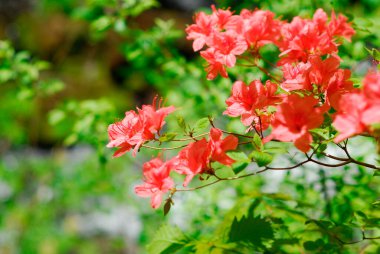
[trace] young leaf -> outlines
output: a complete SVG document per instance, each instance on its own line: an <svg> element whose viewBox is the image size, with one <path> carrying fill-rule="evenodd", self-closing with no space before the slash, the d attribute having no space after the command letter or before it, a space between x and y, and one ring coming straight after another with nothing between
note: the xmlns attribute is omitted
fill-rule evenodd
<svg viewBox="0 0 380 254"><path fill-rule="evenodd" d="M186 123L183 117L178 115L177 116L177 123L180 128L184 130L185 133L187 128L186 126Z"/></svg>
<svg viewBox="0 0 380 254"><path fill-rule="evenodd" d="M194 130L195 132L200 131L208 127L210 123L208 118L206 117L207 118L202 118L197 121L194 126Z"/></svg>
<svg viewBox="0 0 380 254"><path fill-rule="evenodd" d="M261 137L256 133L255 133L253 137L252 142L253 145L255 150L262 151L263 149L263 145Z"/></svg>
<svg viewBox="0 0 380 254"><path fill-rule="evenodd" d="M229 157L230 157L236 161L232 166L232 168L235 174L237 174L244 170L249 164L251 162L250 160L244 152L228 152Z"/></svg>
<svg viewBox="0 0 380 254"><path fill-rule="evenodd" d="M163 225L157 231L153 240L147 247L148 253L155 254L171 254L183 248L190 240L188 237L186 237L178 227L173 227L169 225Z"/></svg>
<svg viewBox="0 0 380 254"><path fill-rule="evenodd" d="M250 158L254 159L256 163L257 163L259 167L265 166L271 163L273 159L273 156L267 153L258 151L254 151L250 154Z"/></svg>
<svg viewBox="0 0 380 254"><path fill-rule="evenodd" d="M172 140L176 137L177 133L167 133L163 134L163 135L159 137L159 141L162 142L168 142Z"/></svg>

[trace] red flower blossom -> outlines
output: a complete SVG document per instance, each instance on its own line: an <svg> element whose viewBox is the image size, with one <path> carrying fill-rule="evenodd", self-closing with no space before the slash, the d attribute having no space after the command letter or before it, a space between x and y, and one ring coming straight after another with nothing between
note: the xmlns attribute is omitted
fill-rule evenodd
<svg viewBox="0 0 380 254"><path fill-rule="evenodd" d="M340 14L339 14L337 18L336 15L334 11L332 11L331 20L328 26L328 29L330 33L334 36L340 36L345 38L349 41L354 34L355 34L355 30L351 27L351 24L347 22L348 19L344 16Z"/></svg>
<svg viewBox="0 0 380 254"><path fill-rule="evenodd" d="M363 81L363 93L368 104L368 106L363 114L363 118L362 120L365 124L370 125L376 123L380 123L380 72L378 71L376 72L371 72L367 74Z"/></svg>
<svg viewBox="0 0 380 254"><path fill-rule="evenodd" d="M211 152L211 159L212 161L216 161L222 164L226 165L230 165L234 163L235 161L228 156L225 152L230 150L234 150L237 148L238 142L238 138L232 135L227 136L225 139L222 139L222 131L219 129L215 128L211 128L210 133L210 140L208 145L210 146L208 148Z"/></svg>
<svg viewBox="0 0 380 254"><path fill-rule="evenodd" d="M233 67L236 62L236 55L240 55L244 53L247 49L247 45L243 38L234 33L224 32L226 33L214 33L210 44L215 50L214 52L219 60L220 58L222 63L229 67Z"/></svg>
<svg viewBox="0 0 380 254"><path fill-rule="evenodd" d="M211 17L202 12L200 12L195 15L195 20L196 24L191 25L186 28L187 38L189 40L194 40L193 45L193 51L197 51L203 48L212 32L213 28L211 20Z"/></svg>
<svg viewBox="0 0 380 254"><path fill-rule="evenodd" d="M160 158L155 158L151 160L151 161L144 163L143 167L144 183L135 187L136 194L142 197L151 197L151 206L155 209L159 207L162 201L163 194L167 192L174 187L174 181L169 177L171 166L169 163L163 163Z"/></svg>
<svg viewBox="0 0 380 254"><path fill-rule="evenodd" d="M351 72L349 70L339 69L340 59L336 56L331 56L323 61L320 56L312 56L307 63L300 62L296 65L286 63L282 67L285 81L281 85L282 88L287 91L300 90L306 90L315 93L315 95L319 96L323 94L326 98L327 103L337 109L340 96L351 91L353 88L353 82L349 80L351 76Z"/></svg>
<svg viewBox="0 0 380 254"><path fill-rule="evenodd" d="M281 96L275 95L277 89L277 85L268 81L264 87L259 80L254 80L256 81L251 82L249 86L245 85L245 83L241 81L235 82L232 89L232 96L226 100L227 108L223 114L228 115L233 117L240 116L242 123L246 126L251 126L252 123L255 124L258 129L262 128L263 130L269 127L270 120L271 119L267 117L269 113L267 111L268 106L273 105L281 101ZM260 124L259 117L261 117L261 127Z"/></svg>
<svg viewBox="0 0 380 254"><path fill-rule="evenodd" d="M285 63L282 67L283 75L285 80L282 84L281 82L281 86L285 91L302 90L312 90L312 87L309 79L307 74L308 74L310 68L310 64L309 62L305 63L301 62L296 65Z"/></svg>
<svg viewBox="0 0 380 254"><path fill-rule="evenodd" d="M207 168L209 162L210 150L208 149L207 140L204 138L198 141L193 142L179 152L178 156L172 159L172 162L175 167L175 171L181 174L185 174L186 176L183 186L187 186L194 176L202 172L202 170Z"/></svg>
<svg viewBox="0 0 380 254"><path fill-rule="evenodd" d="M225 10L221 9L217 9L216 10L215 5L211 5L213 12L211 16L211 19L214 25L220 30L225 29L225 26L229 21L233 14L229 9Z"/></svg>
<svg viewBox="0 0 380 254"><path fill-rule="evenodd" d="M356 89L352 89L350 93L346 93L339 98L339 104L338 111L335 115L333 125L339 132L338 136L333 140L336 142L340 142L346 138L365 132L373 132L372 124L380 123L380 72L371 72L367 74L363 81L363 90Z"/></svg>
<svg viewBox="0 0 380 254"><path fill-rule="evenodd" d="M208 49L200 52L201 56L209 63L205 69L207 73L207 79L210 80L215 79L219 73L222 77L226 78L228 77L228 73L227 73L222 59L217 57L215 53L215 49L214 48L210 48Z"/></svg>
<svg viewBox="0 0 380 254"><path fill-rule="evenodd" d="M306 96L302 97L296 94L292 94L287 97L283 103L279 105L276 113L275 114L275 118L272 123L272 133L264 140L268 141L272 139L275 139L286 142L292 141L299 150L306 153L310 148L310 144L312 141L312 137L309 130L319 127L323 122L324 119L323 114L327 111L328 107L324 106L318 107L319 100L316 99L312 96Z"/></svg>
<svg viewBox="0 0 380 254"><path fill-rule="evenodd" d="M231 165L234 161L225 152L229 150L235 150L238 144L238 140L235 136L231 135L228 136L224 139L222 139L222 131L216 128L212 128L210 131L210 139L209 143L205 138L191 143L179 152L179 154L170 161L174 168L177 173L186 175L185 182L184 180L183 186L187 186L193 177L206 171L210 168L210 162L216 161L222 164L227 165Z"/></svg>
<svg viewBox="0 0 380 254"><path fill-rule="evenodd" d="M282 53L279 55L283 57L278 64L281 65L288 63L299 61L306 62L310 56L321 56L336 53L338 44L335 38L337 36L341 36L350 39L353 34L355 33L345 17L340 14L337 19L333 11L332 17L330 22L327 22L327 15L322 9L318 9L315 13L313 19L303 19L299 17L294 18L291 23L284 24L281 29L282 39L278 44Z"/></svg>
<svg viewBox="0 0 380 254"><path fill-rule="evenodd" d="M367 105L365 98L358 90L355 94L354 92L347 94L343 95L340 99L339 104L339 110L336 114L333 122L333 126L338 130L339 134L333 141L337 143L342 141L347 138L363 132L367 130L366 125L362 121L363 113Z"/></svg>
<svg viewBox="0 0 380 254"><path fill-rule="evenodd" d="M118 147L119 149L114 153L113 157L118 157L125 153L134 147L133 155L135 155L141 145L147 141L154 139L165 123L164 119L167 115L175 110L174 106L164 107L161 108L161 100L157 110L155 105L156 103L157 97L155 97L152 105L143 105L142 109L138 109L138 115L133 110L126 112L125 117L122 121L109 125L108 129L108 133L110 141L107 145L107 147Z"/></svg>

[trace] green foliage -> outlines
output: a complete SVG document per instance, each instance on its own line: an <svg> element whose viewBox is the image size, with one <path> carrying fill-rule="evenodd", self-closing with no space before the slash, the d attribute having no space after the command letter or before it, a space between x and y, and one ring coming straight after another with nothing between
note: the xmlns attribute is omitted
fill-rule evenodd
<svg viewBox="0 0 380 254"><path fill-rule="evenodd" d="M148 252L153 254L158 253L167 254L174 253L180 249L185 247L189 240L181 231L179 228L168 225L162 225L156 233L156 235L152 241L147 248Z"/></svg>
<svg viewBox="0 0 380 254"><path fill-rule="evenodd" d="M157 17L152 24L145 27L136 18L147 10L158 6L157 1L115 0L64 1L44 0L37 3L44 17L54 14L84 22L88 30L75 39L71 33L66 36L73 45L64 47L64 52L74 55L82 74L93 74L84 67L93 60L85 58L96 51L109 52L115 50L116 58L97 55L101 62L125 61L125 66L117 70L122 79L111 93L101 92L102 96L71 96L60 79L63 69L58 56L62 51L54 52L50 63L39 60L25 50L15 50L10 41L0 41L0 140L1 144L0 175L0 233L7 237L0 244L0 253L113 253L133 251L155 253L357 253L380 253L379 239L369 239L380 236L379 172L366 171L360 166L348 166L327 171L305 166L285 173L266 172L261 175L255 175L259 167L284 167L298 160L291 145L277 142L263 144L259 134L245 140L241 151L227 153L236 162L231 166L218 169L228 177L252 175L236 181L222 181L205 189L200 189L190 193L178 193L164 205L165 215L151 211L148 202L135 200L132 187L141 176L141 160L153 155L140 153L135 159L108 160L111 151L105 151L107 125L116 121L115 115L123 116L127 104L142 103L152 94L158 93L180 109L177 120L178 126L168 121L168 130L158 140L163 143L192 134L204 134L210 126L208 115L216 116L216 126L228 125L228 131L245 131L239 120L228 122L221 115L233 81L240 79L267 78L260 71L237 67L230 71L231 80L216 79L213 83L206 81L203 69L204 61L184 54L178 47L185 36L176 20ZM359 84L366 58L378 60L379 30L378 0L365 0L353 4L349 1L223 1L218 3L237 12L241 9L258 7L271 10L289 21L294 15L309 16L319 7L352 14L350 18L358 32L351 43L344 42L340 53L345 67L353 67L355 84ZM113 234L100 230L89 233L84 232L86 215L108 214L119 206L127 206L137 213L137 221L143 226L130 239L118 232ZM317 155L332 149L327 144L336 134L329 126L327 118L324 127L312 130ZM363 154L354 158L361 161L369 161L374 148L368 140L362 139L351 148L361 147ZM27 152L18 148L36 149L37 142L45 142L54 148L44 155L26 156ZM260 54L267 60L278 59L278 49L269 47L262 47ZM195 180L194 186L210 183L213 179ZM131 214L124 212L117 216L117 223ZM34 31L32 24L17 22L28 30ZM93 50L82 53L81 43ZM20 42L27 41L25 33L20 33ZM40 139L43 133L54 141ZM26 48L30 45L20 44L16 48ZM40 126L49 121L48 129ZM259 63L271 69L265 62ZM59 98L66 95L62 103Z"/></svg>

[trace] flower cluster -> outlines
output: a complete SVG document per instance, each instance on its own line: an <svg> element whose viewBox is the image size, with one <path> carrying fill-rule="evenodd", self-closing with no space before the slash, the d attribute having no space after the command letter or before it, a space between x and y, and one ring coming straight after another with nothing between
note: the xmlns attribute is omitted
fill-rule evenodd
<svg viewBox="0 0 380 254"><path fill-rule="evenodd" d="M335 55L338 50L338 46L337 37L343 37L349 40L355 32L344 16L339 14L337 17L333 11L330 21L328 21L328 15L321 9L317 10L312 19L304 19L296 16L290 23L275 18L275 14L269 11L259 10L250 11L245 9L240 12L240 15L233 14L230 10L217 9L212 5L213 12L209 16L203 12L196 14L195 19L195 23L187 27L187 39L193 40L193 48L195 52L207 47L207 48L199 53L208 63L206 69L208 79L214 79L219 74L225 78L229 77L225 67L233 67L236 62L236 57L242 55L246 52L255 54L261 46L271 43L278 46L281 51L279 65L287 63L293 63L298 61L307 62L311 56Z"/></svg>
<svg viewBox="0 0 380 254"><path fill-rule="evenodd" d="M187 38L193 41L193 47L208 63L206 70L208 79L213 79L220 75L225 78L229 77L226 68L235 66L238 58L251 63L248 67L257 68L265 73L269 79L264 83L260 80L254 80L247 85L242 81L237 81L233 84L231 96L226 100L227 107L223 114L233 117L240 117L242 124L247 127L246 132L256 132L256 136L239 135L246 138L259 137L263 143L273 140L285 142L293 142L296 148L305 153L309 151L313 142L312 130L332 123L339 134L332 133L328 140L340 142L349 137L365 132L375 136L380 124L380 71L370 71L365 78L361 89L353 87L350 70L340 68L341 60L338 55L339 38L351 39L355 32L345 16L332 12L330 20L324 10L318 9L311 19L296 17L290 22L277 19L272 12L260 10L242 10L238 16L229 10L217 9L212 5L212 14L198 13L195 17L195 23L186 28ZM176 191L174 182L170 176L172 172L186 176L182 186L187 186L194 177L203 174L211 175L216 177L214 163L230 166L235 162L226 152L237 149L239 143L237 137L231 134L223 139L223 133L229 133L213 126L209 132L196 137L190 132L185 134L190 138L175 140L180 142L190 140L176 156L163 162L159 156L144 164L143 169L144 183L135 188L136 194L143 197L151 197L152 208L159 208L164 193ZM117 157L132 149L134 154L148 141L162 142L160 131L165 123L164 118L176 109L172 106L161 108L161 101L156 109L156 97L151 105L144 105L141 110L126 112L124 119L109 126L108 131L110 141L107 147L118 147L113 157ZM282 72L282 78L274 78L268 70L256 64L261 57L259 48L270 43L276 45L280 51L278 64L271 64Z"/></svg>
<svg viewBox="0 0 380 254"><path fill-rule="evenodd" d="M227 79L228 75L225 68L235 66L236 60L236 56L242 55L248 49L256 49L261 46L270 43L274 43L279 37L281 25L281 21L274 19L274 15L271 11L255 10L256 11L243 10L240 15L235 15L229 10L225 10L217 9L212 5L213 12L210 16L202 12L198 13L195 17L195 23L187 27L186 31L188 35L186 39L194 40L193 45L194 51L198 51L207 46L206 50L200 52L201 56L208 62L208 66L206 67L208 79L214 79L219 74Z"/></svg>
<svg viewBox="0 0 380 254"><path fill-rule="evenodd" d="M238 144L238 140L235 136L230 135L223 139L222 136L222 131L216 128L212 128L210 131L210 140L208 141L204 138L190 143L178 153L178 155L163 163L160 158L155 158L150 161L145 163L143 167L144 184L136 187L135 190L136 194L143 197L151 197L151 204L153 208L158 208L162 200L162 195L174 187L174 183L168 174L172 171L186 176L183 186L187 186L194 176L207 172L212 173L211 162L218 162L224 165L230 165L235 161L226 154L226 151L235 150Z"/></svg>
<svg viewBox="0 0 380 254"><path fill-rule="evenodd" d="M238 16L227 10L217 10L214 6L211 16L202 12L195 15L195 24L189 26L186 30L189 40L194 40L193 47L196 52L206 46L206 50L199 52L207 61L208 65L206 69L208 79L214 79L219 72L222 77L229 77L225 68L235 65L237 55L241 55L241 59L260 58L258 49L265 44L272 43L280 49L280 59L277 65L282 71L283 75L282 80L276 80L278 84L268 81L263 85L260 80L254 80L247 86L243 81L236 81L232 88L232 95L226 100L227 108L224 114L233 117L240 116L243 124L248 127L247 131L254 130L264 138L262 132L272 126L272 133L263 140L267 142L273 139L286 142L292 141L298 149L304 152L308 151L312 142L312 136L309 131L322 125L324 121L324 115L329 109L340 110L340 101L343 95L355 93L350 71L340 68L340 59L337 54L339 44L337 38L342 37L348 40L353 36L355 32L345 16L333 12L329 21L327 14L319 8L311 19L296 17L290 22L283 21L275 18L273 12L258 10L253 11L243 10ZM252 67L262 68L254 61ZM279 94L279 88L287 93Z"/></svg>
<svg viewBox="0 0 380 254"><path fill-rule="evenodd" d="M232 88L232 96L226 100L227 108L224 114L232 117L241 116L242 123L246 126L251 126L246 130L249 131L252 127L259 131L262 131L267 129L273 117L273 113L268 108L277 104L282 101L282 96L275 94L277 90L278 86L270 81L266 82L264 87L260 80L255 80L247 86L244 82L240 81L235 82Z"/></svg>
<svg viewBox="0 0 380 254"><path fill-rule="evenodd" d="M156 103L157 97L155 97L153 101L152 105L143 105L141 109L137 109L137 113L132 110L125 113L124 119L108 126L108 134L110 142L107 145L107 147L118 147L119 149L114 153L114 157L119 157L134 147L134 155L145 142L150 140L154 140L165 123L164 118L176 109L172 106L168 107L161 107L162 100L159 101L158 109L156 109Z"/></svg>
<svg viewBox="0 0 380 254"><path fill-rule="evenodd" d="M366 132L370 133L373 132L373 125L380 123L380 71L368 73L363 82L364 84L362 89L355 89L353 92L343 95L339 102L339 109L334 118L333 126L339 131L339 135L335 138L335 142L340 142L345 139L354 135Z"/></svg>

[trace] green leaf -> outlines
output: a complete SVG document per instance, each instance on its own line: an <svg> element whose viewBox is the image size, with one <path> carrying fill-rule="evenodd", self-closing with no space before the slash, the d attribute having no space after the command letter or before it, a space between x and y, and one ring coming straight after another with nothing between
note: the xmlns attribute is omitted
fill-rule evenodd
<svg viewBox="0 0 380 254"><path fill-rule="evenodd" d="M273 159L273 156L267 153L258 151L254 151L250 154L250 158L254 159L256 163L257 163L259 167L265 166L271 163Z"/></svg>
<svg viewBox="0 0 380 254"><path fill-rule="evenodd" d="M171 254L176 252L184 247L191 240L185 236L179 228L168 225L165 224L158 229L153 240L147 247L148 253L155 254Z"/></svg>
<svg viewBox="0 0 380 254"><path fill-rule="evenodd" d="M375 170L374 175L375 176L380 176L380 170Z"/></svg>
<svg viewBox="0 0 380 254"><path fill-rule="evenodd" d="M311 130L310 131L310 132L317 135L322 138L326 140L330 138L330 133L328 128L324 129L320 128L316 128Z"/></svg>
<svg viewBox="0 0 380 254"><path fill-rule="evenodd" d="M186 123L183 117L179 115L177 115L177 122L178 126L186 132L187 126L186 128Z"/></svg>
<svg viewBox="0 0 380 254"><path fill-rule="evenodd" d="M380 61L380 51L374 48L371 49L371 50L367 48L366 49L369 53L376 61Z"/></svg>
<svg viewBox="0 0 380 254"><path fill-rule="evenodd" d="M101 17L97 19L91 23L91 29L94 31L99 32L103 32L111 27L113 22L112 18L107 16L101 16Z"/></svg>
<svg viewBox="0 0 380 254"><path fill-rule="evenodd" d="M173 133L170 132L166 133L160 136L159 139L160 142L168 142L172 140L176 137L177 133Z"/></svg>
<svg viewBox="0 0 380 254"><path fill-rule="evenodd" d="M237 174L244 170L249 164L251 161L244 152L228 152L228 156L232 158L232 159L236 161L232 166L232 168L235 174Z"/></svg>
<svg viewBox="0 0 380 254"><path fill-rule="evenodd" d="M380 207L380 200L378 200L374 202L373 201L372 206L374 206L376 208Z"/></svg>
<svg viewBox="0 0 380 254"><path fill-rule="evenodd" d="M255 133L253 137L252 142L254 149L257 150L262 151L264 146L263 145L261 137L256 133Z"/></svg>
<svg viewBox="0 0 380 254"><path fill-rule="evenodd" d="M271 223L260 217L254 217L252 213L250 213L246 216L244 216L239 220L235 217L232 223L231 228L229 234L229 242L246 242L251 243L255 246L260 247L264 247L264 240L270 240L274 238L274 232L272 228Z"/></svg>
<svg viewBox="0 0 380 254"><path fill-rule="evenodd" d="M304 248L307 250L317 250L319 246L315 241L307 241L303 243Z"/></svg>
<svg viewBox="0 0 380 254"><path fill-rule="evenodd" d="M66 116L65 112L61 110L57 109L51 110L48 116L48 120L49 124L54 125L55 125L62 121Z"/></svg>
<svg viewBox="0 0 380 254"><path fill-rule="evenodd" d="M197 121L194 126L194 131L199 131L203 130L209 126L210 122L209 123L209 118L205 117L207 118L202 118Z"/></svg>

